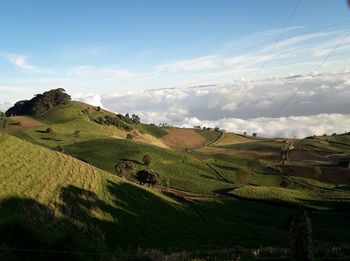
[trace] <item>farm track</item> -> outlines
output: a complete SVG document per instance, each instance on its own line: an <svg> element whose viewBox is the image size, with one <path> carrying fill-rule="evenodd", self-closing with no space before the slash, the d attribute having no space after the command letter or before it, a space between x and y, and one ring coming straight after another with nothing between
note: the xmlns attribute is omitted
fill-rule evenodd
<svg viewBox="0 0 350 261"><path fill-rule="evenodd" d="M214 168L208 163L204 163L221 179L221 180L228 183L233 184L234 184L233 182L229 180L221 174Z"/></svg>
<svg viewBox="0 0 350 261"><path fill-rule="evenodd" d="M220 133L220 134L216 139L205 144L205 146L209 146L214 143L218 141L223 135L225 133L221 132Z"/></svg>

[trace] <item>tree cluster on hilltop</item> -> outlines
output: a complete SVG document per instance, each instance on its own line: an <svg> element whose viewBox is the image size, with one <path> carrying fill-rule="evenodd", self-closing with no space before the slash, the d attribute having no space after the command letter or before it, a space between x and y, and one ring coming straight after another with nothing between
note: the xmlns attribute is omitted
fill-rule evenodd
<svg viewBox="0 0 350 261"><path fill-rule="evenodd" d="M6 116L19 115L29 115L36 116L41 115L49 111L54 107L60 105L64 105L68 104L71 99L71 96L67 94L63 88L54 89L43 93L44 94L38 94L34 96L31 100L24 100L16 102L15 105L6 111Z"/></svg>

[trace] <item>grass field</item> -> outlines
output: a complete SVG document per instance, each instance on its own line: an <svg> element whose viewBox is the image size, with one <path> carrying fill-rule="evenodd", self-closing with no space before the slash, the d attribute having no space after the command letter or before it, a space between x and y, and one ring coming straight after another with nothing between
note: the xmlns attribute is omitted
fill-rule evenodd
<svg viewBox="0 0 350 261"><path fill-rule="evenodd" d="M256 140L252 138L244 137L244 136L232 133L223 133L223 135L220 139L213 143L213 145L221 146L222 145L229 145L234 144L245 143L254 141Z"/></svg>
<svg viewBox="0 0 350 261"><path fill-rule="evenodd" d="M20 140L6 135L0 142L1 172L0 180L2 189L0 193L1 206L0 227L2 234L1 247L58 249L81 251L102 251L111 253L116 247L136 249L138 247L148 248L153 247L168 249L207 250L213 248L224 248L239 244L247 247L262 246L289 246L285 239L288 235L288 221L295 211L289 208L222 197L189 201L181 203L154 190L138 186L68 156ZM350 229L346 216L339 214L335 215L325 212L311 211L309 214L314 221L313 228L317 245L330 237L337 242L342 242L349 238ZM14 253L3 251L3 256L28 257L28 253ZM82 256L81 260L87 260L88 256Z"/></svg>
<svg viewBox="0 0 350 261"><path fill-rule="evenodd" d="M93 165L110 172L114 173L114 167L117 162L122 159L126 159L134 161L134 171L147 168L142 163L142 157L146 154L150 155L151 159L151 168L160 174L162 181L169 180L171 186L177 188L193 192L209 194L215 190L230 186L215 175L215 173L202 161L188 154L159 148L159 147L127 140L105 139L96 139L73 144L65 147L67 153L78 158L84 159Z"/></svg>
<svg viewBox="0 0 350 261"><path fill-rule="evenodd" d="M207 144L210 144L214 142L221 137L222 133L218 131L199 130L196 130L196 132L203 136L207 141Z"/></svg>
<svg viewBox="0 0 350 261"><path fill-rule="evenodd" d="M29 243L34 248L42 247L50 249L82 249L90 251L110 251L118 247L125 249L147 248L201 250L228 248L234 245L243 245L247 247L270 246L287 247L288 223L299 205L310 208L309 212L313 225L315 245L325 243L338 244L350 241L350 226L348 221L350 194L348 183L349 170L315 165L335 160L348 153L349 135L325 136L294 141L296 149L290 154L291 160L281 174L268 167L279 162L279 155L283 140L277 139L252 139L234 134L188 129L164 128L143 124L133 124L133 140L124 139L128 133L115 127L94 123L93 118L114 114L82 103L73 102L66 106L59 107L40 117L33 119L22 117L28 121L10 135L0 136L0 210L0 233L10 241L0 241L0 246L24 247ZM145 153L151 156L151 168L160 174L160 185L169 184L171 193L163 194L157 189L142 187L127 179L116 177L114 167L120 160L131 160L135 172L147 167L141 162ZM65 154L53 151L58 146L62 147ZM74 136L74 131L80 131L80 135ZM13 233L11 227L20 230ZM47 128L51 128L52 132L46 133ZM133 173L127 175L130 179ZM18 238L11 237L18 234Z"/></svg>

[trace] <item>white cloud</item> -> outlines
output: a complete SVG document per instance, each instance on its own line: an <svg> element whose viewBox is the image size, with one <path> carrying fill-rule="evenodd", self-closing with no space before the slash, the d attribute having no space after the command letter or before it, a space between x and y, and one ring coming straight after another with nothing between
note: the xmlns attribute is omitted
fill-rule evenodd
<svg viewBox="0 0 350 261"><path fill-rule="evenodd" d="M157 72L162 72L167 71L171 72L188 71L197 71L211 69L219 67L219 64L217 60L219 56L212 55L210 56L206 56L188 60L177 61L165 64L158 65L156 69Z"/></svg>
<svg viewBox="0 0 350 261"><path fill-rule="evenodd" d="M267 136L306 136L314 133L319 134L344 131L347 127L350 110L350 88L349 81L350 71L344 70L338 72L309 75L294 75L287 77L272 77L262 80L256 81L238 80L228 84L204 86L196 86L188 88L174 88L118 93L99 96L90 94L89 98L96 101L115 112L122 113L136 113L140 115L143 121L150 123L159 123L166 122L179 126L188 126L199 125L218 126L231 131L248 131L257 132ZM290 102L278 116L283 116L275 119L270 118L307 78L307 83Z"/></svg>
<svg viewBox="0 0 350 261"><path fill-rule="evenodd" d="M236 118L225 118L213 121L200 120L194 117L190 118L186 118L182 121L175 124L180 127L192 127L196 125L211 127L218 127L227 131L238 133L242 133L246 131L251 134L255 132L260 136L269 137L290 137L303 138L308 136L328 134L329 135L333 133L343 133L350 130L350 114L318 114L320 115L302 116L295 116L275 118L267 118L261 117L248 120L244 120Z"/></svg>
<svg viewBox="0 0 350 261"><path fill-rule="evenodd" d="M83 94L80 93L72 95L72 99L80 101L94 106L101 106L99 107L104 108L102 103L102 99L101 96L94 94Z"/></svg>
<svg viewBox="0 0 350 261"><path fill-rule="evenodd" d="M4 53L0 55L4 57L9 61L9 62L18 68L24 71L31 72L41 72L42 70L40 68L30 64L28 61L29 57L27 56L20 55L16 54Z"/></svg>

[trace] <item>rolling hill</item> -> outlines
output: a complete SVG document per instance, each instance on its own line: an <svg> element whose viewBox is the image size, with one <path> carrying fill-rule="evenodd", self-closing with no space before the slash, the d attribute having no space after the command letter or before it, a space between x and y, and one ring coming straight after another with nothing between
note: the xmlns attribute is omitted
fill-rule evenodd
<svg viewBox="0 0 350 261"><path fill-rule="evenodd" d="M293 141L295 146L287 166L278 166L280 148L285 142L280 139L257 139L230 133L178 128L160 128L153 125L139 123L99 108L78 102L70 102L65 105L57 106L42 115L30 117L26 115L12 117L10 126L5 130L8 134L0 137L0 201L0 231L3 236L0 242L1 255L22 259L27 253L15 249L48 249L56 251L80 252L73 258L85 260L105 252L109 258L136 258L138 248L146 249L153 248L170 251L187 250L190 256L203 255L215 249L226 249L239 245L249 248L269 246L287 248L289 222L299 206L307 208L312 221L316 247L324 244L339 245L350 240L350 229L347 219L350 207L350 192L348 184L349 169L341 169L333 164L340 158L349 154L348 135L325 136ZM147 153L151 158L150 168L159 174L159 184L154 188L137 185L132 174L147 167L141 160ZM115 165L122 161L132 162L133 171L119 177L115 171ZM50 253L45 251L32 254L37 259L46 260Z"/></svg>

